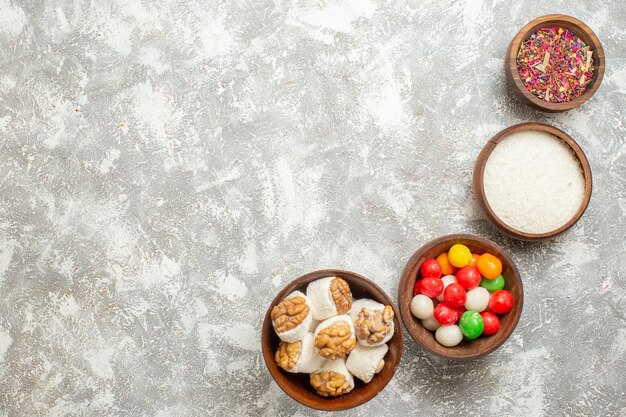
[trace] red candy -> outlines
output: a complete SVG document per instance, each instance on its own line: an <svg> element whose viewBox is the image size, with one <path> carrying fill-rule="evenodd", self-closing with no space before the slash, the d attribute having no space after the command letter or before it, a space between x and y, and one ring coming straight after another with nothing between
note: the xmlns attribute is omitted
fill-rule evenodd
<svg viewBox="0 0 626 417"><path fill-rule="evenodd" d="M435 307L434 312L434 317L440 324L445 325L449 325L455 323L460 317L458 308L453 307L449 306L446 302L441 302Z"/></svg>
<svg viewBox="0 0 626 417"><path fill-rule="evenodd" d="M438 278L428 277L420 280L416 283L416 287L419 294L424 294L431 298L434 298L440 295L443 291L444 286L442 281Z"/></svg>
<svg viewBox="0 0 626 417"><path fill-rule="evenodd" d="M420 273L423 278L441 278L441 267L436 259L431 258L425 260L420 267Z"/></svg>
<svg viewBox="0 0 626 417"><path fill-rule="evenodd" d="M464 287L457 283L452 283L445 288L444 293L444 299L447 304L453 307L460 307L464 305L467 299L467 295L466 291Z"/></svg>
<svg viewBox="0 0 626 417"><path fill-rule="evenodd" d="M504 314L508 312L512 309L514 303L514 299L512 295L509 291L505 290L500 290L493 293L490 298L489 303L489 309L495 313L500 314Z"/></svg>
<svg viewBox="0 0 626 417"><path fill-rule="evenodd" d="M456 276L457 281L461 286L467 290L473 289L479 285L481 281L481 275L479 271L476 267L469 266L461 268L457 273Z"/></svg>
<svg viewBox="0 0 626 417"><path fill-rule="evenodd" d="M499 330L500 326L500 321L498 317L494 313L486 311L482 311L484 312L480 313L484 323L484 327L483 334L486 335L493 335Z"/></svg>

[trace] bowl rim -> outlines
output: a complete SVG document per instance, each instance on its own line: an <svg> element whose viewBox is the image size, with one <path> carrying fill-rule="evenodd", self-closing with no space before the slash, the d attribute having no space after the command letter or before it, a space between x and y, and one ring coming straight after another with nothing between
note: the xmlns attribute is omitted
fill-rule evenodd
<svg viewBox="0 0 626 417"><path fill-rule="evenodd" d="M505 58L505 71L507 82L516 94L528 104L547 112L560 112L570 110L583 104L595 94L602 82L605 70L605 54L600 40L590 27L580 20L574 17L562 14L549 14L535 18L522 27L518 33L514 36L508 47ZM576 35L582 38L591 46L595 56L593 60L597 63L591 83L579 97L564 103L553 103L542 100L527 90L520 78L517 69L516 59L521 44L533 33L542 26L551 23L563 26L573 27Z"/></svg>
<svg viewBox="0 0 626 417"><path fill-rule="evenodd" d="M400 312L386 292L372 280L360 274L348 270L338 269L322 269L307 273L289 282L282 288L269 305L263 319L261 335L262 354L266 367L272 378L286 395L299 403L313 409L324 411L338 411L350 409L366 403L376 397L388 384L393 378L401 361L404 348L403 331L403 323L400 316ZM284 372L275 365L273 354L273 348L265 349L265 341L270 337L273 330L271 323L271 311L274 306L290 293L314 280L331 276L347 277L352 280L365 282L379 292L383 301L377 300L386 305L391 305L395 313L394 318L394 334L388 344L394 339L399 347L397 361L392 364L392 371L388 379L381 382L378 387L374 386L361 399L341 405L332 402L333 399L319 396L318 401L312 402L305 397L298 395L298 391L289 386L283 384L281 380L276 377L277 373ZM350 393L339 398L349 398ZM327 403L323 400L332 400ZM325 403L329 406L321 405Z"/></svg>
<svg viewBox="0 0 626 417"><path fill-rule="evenodd" d="M463 233L445 235L428 241L415 251L406 264L401 276L398 288L398 302L403 322L408 333L419 347L436 356L455 361L464 361L478 359L491 353L504 344L512 334L517 326L521 317L524 301L524 291L521 276L513 260L501 246L490 240L474 234ZM512 325L499 341L479 352L466 354L446 354L433 349L422 341L418 331L418 326L422 327L421 323L412 314L410 310L410 302L413 296L412 289L416 281L416 274L411 272L422 259L427 251L440 244L448 242L452 245L461 241L472 241L488 246L501 254L504 259L510 266L513 271L513 278L520 287L520 295L516 301L517 308L513 317ZM406 290L409 286L411 290L408 296ZM456 349L452 347L447 349Z"/></svg>
<svg viewBox="0 0 626 417"><path fill-rule="evenodd" d="M588 206L593 192L593 177L590 164L582 148L573 138L563 131L553 126L543 123L531 122L517 124L504 129L497 133L485 144L476 161L473 174L473 189L479 206L491 224L510 237L528 241L537 241L549 239L559 235L571 228L582 217ZM567 144L577 158L580 164L585 183L585 190L583 199L575 214L565 223L557 229L541 233L530 233L513 228L498 217L489 204L484 188L484 170L490 155L498 144L514 132L537 130L552 134Z"/></svg>

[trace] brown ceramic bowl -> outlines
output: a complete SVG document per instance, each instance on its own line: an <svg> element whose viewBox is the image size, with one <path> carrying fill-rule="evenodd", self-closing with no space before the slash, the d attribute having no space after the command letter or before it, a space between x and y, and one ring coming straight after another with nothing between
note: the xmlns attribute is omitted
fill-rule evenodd
<svg viewBox="0 0 626 417"><path fill-rule="evenodd" d="M586 24L575 18L560 14L552 14L537 18L526 24L512 40L508 48L505 59L505 74L508 86L521 101L536 108L548 112L560 112L572 109L582 104L591 98L600 86L605 70L605 60L603 48L597 36ZM522 43L540 28L554 26L568 29L590 46L593 52L592 56L595 69L592 80L582 95L570 101L562 103L551 103L539 98L528 91L521 80L517 69L516 58Z"/></svg>
<svg viewBox="0 0 626 417"><path fill-rule="evenodd" d="M438 238L427 243L415 252L406 265L402 274L398 290L398 301L401 316L407 330L410 335L420 347L433 354L450 360L470 360L479 358L492 352L502 345L510 336L515 328L520 318L523 306L523 287L520 275L512 260L501 247L486 239L475 235L467 234L454 234ZM499 258L503 266L502 274L505 279L505 289L512 293L515 301L512 310L505 314L500 316L501 326L496 334L489 336L482 336L472 341L464 341L453 347L446 347L438 343L435 338L435 333L423 327L420 320L412 315L410 308L415 283L418 277L419 268L425 259L435 258L440 254L448 251L451 246L458 243L465 245L474 253L481 254L488 252Z"/></svg>
<svg viewBox="0 0 626 417"><path fill-rule="evenodd" d="M288 395L300 403L315 409L327 411L334 411L343 410L358 406L372 399L386 386L393 376L401 359L403 348L402 324L399 319L397 310L390 299L380 287L370 280L354 272L331 269L312 272L300 277L293 281L280 291L269 306L263 322L261 340L264 360L271 375L282 390ZM355 377L355 388L349 393L333 398L319 396L309 384L309 374L293 374L284 371L277 366L274 360L274 353L279 345L279 340L274 331L270 315L271 309L292 292L298 290L306 293L306 288L309 283L318 279L330 276L337 276L343 278L350 286L354 299L369 298L386 305L391 305L395 313L394 321L395 329L393 337L388 342L389 349L386 355L384 368L367 385Z"/></svg>
<svg viewBox="0 0 626 417"><path fill-rule="evenodd" d="M590 165L583 150L571 137L561 130L549 125L541 123L523 123L515 125L503 130L490 139L484 147L478 157L474 168L473 179L473 188L479 206L491 224L508 236L527 241L535 241L553 238L571 228L580 218L586 210L592 194L592 175ZM488 159L497 144L513 133L525 130L536 130L548 132L559 138L569 146L579 161L585 182L585 195L578 210L570 220L557 229L543 233L528 233L513 228L497 217L489 204L484 191L484 170Z"/></svg>

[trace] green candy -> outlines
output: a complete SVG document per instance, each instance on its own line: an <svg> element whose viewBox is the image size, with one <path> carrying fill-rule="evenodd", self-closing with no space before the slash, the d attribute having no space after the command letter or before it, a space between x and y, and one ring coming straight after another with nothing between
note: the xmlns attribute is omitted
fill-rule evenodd
<svg viewBox="0 0 626 417"><path fill-rule="evenodd" d="M497 278L493 279L489 279L482 277L481 281L480 286L486 289L491 293L503 289L505 285L505 281L502 275L499 275Z"/></svg>
<svg viewBox="0 0 626 417"><path fill-rule="evenodd" d="M473 311L465 311L461 317L459 324L461 331L467 340L473 340L480 336L483 332L484 328L484 322L479 312Z"/></svg>

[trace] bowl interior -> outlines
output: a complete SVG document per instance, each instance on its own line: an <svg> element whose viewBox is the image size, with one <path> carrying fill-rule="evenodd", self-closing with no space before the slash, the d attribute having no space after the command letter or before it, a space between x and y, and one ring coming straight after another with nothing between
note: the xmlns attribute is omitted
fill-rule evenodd
<svg viewBox="0 0 626 417"><path fill-rule="evenodd" d="M284 288L271 303L265 316L262 329L262 347L265 362L271 375L284 392L300 403L315 409L331 411L351 408L362 404L373 398L384 388L394 375L401 358L403 346L402 335L402 326L398 316L399 312L382 289L366 278L352 272L331 269L312 272L293 281ZM384 368L367 385L355 377L355 387L350 393L333 398L320 397L310 385L308 374L293 374L284 371L277 366L274 360L274 354L280 342L272 327L270 315L271 309L293 291L299 290L305 292L308 284L314 280L329 276L339 276L348 282L354 299L369 298L386 305L391 305L396 313L394 317L394 334L388 343L389 349L386 355Z"/></svg>
<svg viewBox="0 0 626 417"><path fill-rule="evenodd" d="M403 321L411 337L423 348L435 355L449 359L462 360L475 359L493 351L503 344L511 335L519 320L523 305L523 286L519 273L512 260L498 245L486 239L473 235L458 234L445 236L429 242L416 251L407 264L402 275L399 288L398 301ZM438 343L435 338L435 333L423 327L420 320L414 317L410 310L410 303L413 297L413 289L418 276L418 270L423 261L429 258L434 258L443 252L447 252L452 245L457 243L464 244L474 253L481 254L488 252L498 257L502 262L505 281L505 289L512 293L515 301L513 309L505 315L500 316L501 326L498 332L491 336L484 336L469 342L464 341L454 347L446 347Z"/></svg>
<svg viewBox="0 0 626 417"><path fill-rule="evenodd" d="M541 123L523 123L512 126L501 131L488 141L479 155L474 169L473 180L473 185L478 204L490 222L503 232L509 236L523 240L534 241L552 238L566 231L576 223L584 213L589 203L592 193L592 178L591 167L583 150L573 138L561 130L549 125ZM538 130L552 134L568 145L578 160L585 183L585 190L584 197L577 211L570 220L557 229L542 233L530 233L515 229L503 221L495 214L488 201L484 189L484 172L487 161L495 148L500 142L513 133L528 130Z"/></svg>
<svg viewBox="0 0 626 417"><path fill-rule="evenodd" d="M597 90L603 77L605 64L603 48L599 39L589 27L581 21L573 17L559 14L541 16L530 22L521 29L511 42L507 56L507 69L516 89L521 94L534 105L548 111L564 111L575 107L590 99ZM552 103L538 98L527 90L518 74L516 60L521 45L534 33L544 27L560 27L568 29L590 46L593 52L594 73L592 79L581 96L565 103Z"/></svg>

